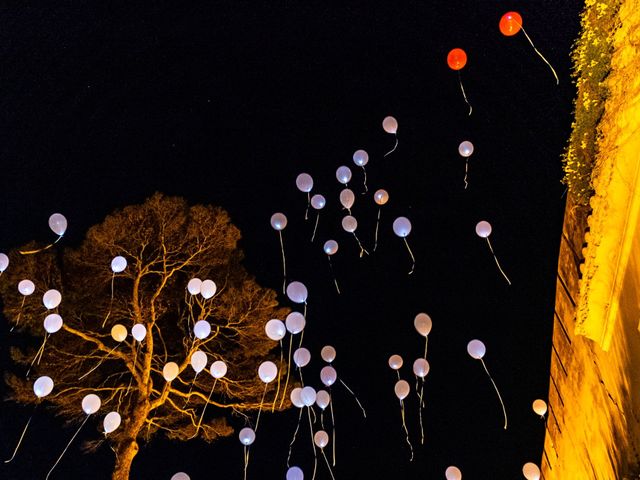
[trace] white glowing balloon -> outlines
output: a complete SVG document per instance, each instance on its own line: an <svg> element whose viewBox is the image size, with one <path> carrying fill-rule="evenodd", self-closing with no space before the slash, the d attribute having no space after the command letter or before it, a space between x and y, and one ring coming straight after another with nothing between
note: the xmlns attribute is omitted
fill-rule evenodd
<svg viewBox="0 0 640 480"><path fill-rule="evenodd" d="M389 199L389 195L387 191L383 189L378 189L374 194L374 199L375 203L381 206L387 203Z"/></svg>
<svg viewBox="0 0 640 480"><path fill-rule="evenodd" d="M205 320L201 320L196 322L193 329L195 336L199 339L204 339L208 337L211 332L211 326L209 322Z"/></svg>
<svg viewBox="0 0 640 480"><path fill-rule="evenodd" d="M285 336L286 332L286 328L285 323L278 319L271 319L266 323L265 328L266 335L272 340L277 341L281 340Z"/></svg>
<svg viewBox="0 0 640 480"><path fill-rule="evenodd" d="M301 348L296 349L293 355L293 360L296 366L300 368L304 367L310 363L311 357L310 351L304 347L299 347Z"/></svg>
<svg viewBox="0 0 640 480"><path fill-rule="evenodd" d="M360 149L353 153L353 160L356 165L362 167L368 163L369 158L368 153L364 150Z"/></svg>
<svg viewBox="0 0 640 480"><path fill-rule="evenodd" d="M285 229L287 225L287 217L282 213L276 213L274 214L273 214L270 221L272 228L276 230L277 231L281 231Z"/></svg>
<svg viewBox="0 0 640 480"><path fill-rule="evenodd" d="M169 362L163 366L163 375L164 379L168 382L170 382L176 378L178 376L179 372L179 366L174 362Z"/></svg>
<svg viewBox="0 0 640 480"><path fill-rule="evenodd" d="M355 194L351 189L345 188L340 192L339 197L340 202L342 206L346 209L350 209L353 205L355 201Z"/></svg>
<svg viewBox="0 0 640 480"><path fill-rule="evenodd" d="M223 378L227 374L228 368L225 362L221 360L213 362L210 368L210 372L213 377L217 379Z"/></svg>
<svg viewBox="0 0 640 480"><path fill-rule="evenodd" d="M332 255L336 253L337 252L339 247L337 242L334 240L329 240L327 241L326 241L323 247L324 252L328 255Z"/></svg>
<svg viewBox="0 0 640 480"><path fill-rule="evenodd" d="M313 186L313 179L308 173L302 173L297 176L296 181L296 185L298 189L302 192L308 193L312 190Z"/></svg>
<svg viewBox="0 0 640 480"><path fill-rule="evenodd" d="M446 469L445 474L445 476L447 480L462 480L462 474L459 468L458 468L454 466L450 466Z"/></svg>
<svg viewBox="0 0 640 480"><path fill-rule="evenodd" d="M324 410L329 406L331 399L330 395L327 391L323 390L319 390L316 394L316 402L317 406L323 410Z"/></svg>
<svg viewBox="0 0 640 480"><path fill-rule="evenodd" d="M475 230L477 235L482 238L488 238L492 232L492 228L490 223L486 221L480 221L476 226Z"/></svg>
<svg viewBox="0 0 640 480"><path fill-rule="evenodd" d="M352 173L349 167L344 166L340 166L336 171L336 177L339 182L346 185L351 179L352 175Z"/></svg>
<svg viewBox="0 0 640 480"><path fill-rule="evenodd" d="M83 399L81 403L83 411L88 415L95 413L100 409L101 404L101 400L97 395L93 394L87 394Z"/></svg>
<svg viewBox="0 0 640 480"><path fill-rule="evenodd" d="M322 449L327 446L329 441L329 437L327 433L322 430L320 430L314 434L314 442L316 446Z"/></svg>
<svg viewBox="0 0 640 480"><path fill-rule="evenodd" d="M291 466L288 470L286 474L286 480L304 480L304 476L303 472L300 468L296 466Z"/></svg>
<svg viewBox="0 0 640 480"><path fill-rule="evenodd" d="M35 395L39 398L45 397L50 394L53 388L54 384L53 380L47 376L40 376L34 383L33 388Z"/></svg>
<svg viewBox="0 0 640 480"><path fill-rule="evenodd" d="M534 401L532 405L533 411L537 414L541 416L545 415L547 411L547 405L545 401L541 399L538 399Z"/></svg>
<svg viewBox="0 0 640 480"><path fill-rule="evenodd" d="M301 391L301 399L305 406L310 407L315 403L317 394L314 388L310 386L304 386Z"/></svg>
<svg viewBox="0 0 640 480"><path fill-rule="evenodd" d="M0 253L0 273L4 272L8 266L9 264L9 258L6 254L2 253Z"/></svg>
<svg viewBox="0 0 640 480"><path fill-rule="evenodd" d="M414 361L413 366L413 372L417 377L424 378L429 372L430 367L428 361L423 358L419 358Z"/></svg>
<svg viewBox="0 0 640 480"><path fill-rule="evenodd" d="M540 470L536 464L529 462L524 464L522 471L524 476L528 480L539 480L541 475Z"/></svg>
<svg viewBox="0 0 640 480"><path fill-rule="evenodd" d="M425 313L418 313L414 319L414 326L419 334L426 337L430 332L432 328L432 321L429 315Z"/></svg>
<svg viewBox="0 0 640 480"><path fill-rule="evenodd" d="M397 132L398 127L398 123L396 119L392 116L388 116L383 119L382 125L385 132L392 134L396 134Z"/></svg>
<svg viewBox="0 0 640 480"><path fill-rule="evenodd" d="M104 430L106 434L110 433L116 430L120 426L121 422L121 416L117 411L112 411L107 414L103 420L103 424Z"/></svg>
<svg viewBox="0 0 640 480"><path fill-rule="evenodd" d="M458 150L459 154L463 157L469 157L473 154L474 150L474 146L473 145L470 141L464 141L459 144Z"/></svg>
<svg viewBox="0 0 640 480"><path fill-rule="evenodd" d="M131 332L133 337L136 341L141 342L146 338L147 331L146 327L143 324L139 323L137 324L136 324L132 327Z"/></svg>
<svg viewBox="0 0 640 480"><path fill-rule="evenodd" d="M48 309L54 309L61 303L62 297L59 291L54 289L51 289L44 293L42 300L44 305Z"/></svg>
<svg viewBox="0 0 640 480"><path fill-rule="evenodd" d="M55 213L50 216L48 223L50 228L53 232L59 236L63 236L66 231L67 227L67 219L61 213Z"/></svg>
<svg viewBox="0 0 640 480"><path fill-rule="evenodd" d="M313 195L310 202L312 207L317 210L320 210L324 208L326 204L326 200L324 196L320 194L316 194L314 195Z"/></svg>
<svg viewBox="0 0 640 480"><path fill-rule="evenodd" d="M305 303L308 296L308 292L306 287L303 283L298 281L295 281L288 284L285 292L290 300L295 303Z"/></svg>
<svg viewBox="0 0 640 480"><path fill-rule="evenodd" d="M200 294L201 294L203 298L208 299L212 298L215 294L217 290L217 287L215 283L211 280L206 280L202 282L200 290Z"/></svg>
<svg viewBox="0 0 640 480"><path fill-rule="evenodd" d="M403 380L398 380L395 385L394 387L394 391L396 396L399 400L402 400L407 397L410 391L410 387L407 381Z"/></svg>
<svg viewBox="0 0 640 480"><path fill-rule="evenodd" d="M239 431L239 439L240 441L243 445L248 446L254 443L256 436L255 432L252 428L248 427L246 427Z"/></svg>
<svg viewBox="0 0 640 480"><path fill-rule="evenodd" d="M299 333L303 331L305 327L306 323L305 317L299 312L294 312L289 313L286 318L285 323L287 331L294 335Z"/></svg>
<svg viewBox="0 0 640 480"><path fill-rule="evenodd" d="M293 389L292 390L290 396L291 402L295 407L300 408L301 408L305 406L301 396L302 388L297 387Z"/></svg>
<svg viewBox="0 0 640 480"><path fill-rule="evenodd" d="M111 331L111 335L114 340L118 342L121 342L125 340L127 336L127 328L120 324L117 324L112 327Z"/></svg>
<svg viewBox="0 0 640 480"><path fill-rule="evenodd" d="M336 357L336 351L334 347L330 345L325 345L321 350L321 358L328 363L330 363L334 361Z"/></svg>
<svg viewBox="0 0 640 480"><path fill-rule="evenodd" d="M486 352L486 348L483 342L479 340L473 340L468 343L467 349L468 353L472 358L477 359L482 359Z"/></svg>
<svg viewBox="0 0 640 480"><path fill-rule="evenodd" d="M49 314L44 320L44 330L51 334L55 333L61 329L63 324L63 320L61 316L57 314Z"/></svg>
<svg viewBox="0 0 640 480"><path fill-rule="evenodd" d="M190 363L193 369L196 373L200 373L206 366L208 359L206 353L197 349L191 356Z"/></svg>
<svg viewBox="0 0 640 480"><path fill-rule="evenodd" d="M393 230L395 234L399 237L407 237L411 231L412 228L411 223L408 218L404 217L399 217L394 220L393 225Z"/></svg>
<svg viewBox="0 0 640 480"><path fill-rule="evenodd" d="M183 472L178 472L171 477L171 480L190 480L190 476Z"/></svg>
<svg viewBox="0 0 640 480"><path fill-rule="evenodd" d="M121 256L117 256L112 259L111 264L111 270L115 273L119 273L125 270L127 266L127 261L125 257Z"/></svg>
<svg viewBox="0 0 640 480"><path fill-rule="evenodd" d="M357 228L357 221L354 216L348 215L342 219L342 226L345 231L351 233L355 232Z"/></svg>
<svg viewBox="0 0 640 480"><path fill-rule="evenodd" d="M192 295L196 295L201 293L202 280L198 278L193 278L188 282L187 287L188 292Z"/></svg>
<svg viewBox="0 0 640 480"><path fill-rule="evenodd" d="M21 281L18 284L18 289L21 294L25 296L31 295L35 291L35 287L34 283L30 280L26 279Z"/></svg>
<svg viewBox="0 0 640 480"><path fill-rule="evenodd" d="M259 366L258 373L260 379L266 384L270 383L272 381L276 378L278 370L276 364L270 361L265 361Z"/></svg>
<svg viewBox="0 0 640 480"><path fill-rule="evenodd" d="M401 368L403 364L403 360L401 356L396 354L389 356L388 363L389 367L393 369L393 370L397 370Z"/></svg>
<svg viewBox="0 0 640 480"><path fill-rule="evenodd" d="M337 378L337 372L333 367L329 366L324 366L320 372L320 377L323 384L328 387L332 385L336 382Z"/></svg>

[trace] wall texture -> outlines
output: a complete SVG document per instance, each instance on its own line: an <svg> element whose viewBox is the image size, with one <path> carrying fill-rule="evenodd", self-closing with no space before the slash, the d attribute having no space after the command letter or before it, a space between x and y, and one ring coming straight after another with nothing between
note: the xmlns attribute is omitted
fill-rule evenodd
<svg viewBox="0 0 640 480"><path fill-rule="evenodd" d="M610 94L606 101L604 114L599 124L598 156L592 180L595 191L590 208L578 206L570 197L567 203L559 256L547 426L544 454L541 463L545 480L598 479L605 480L640 479L640 144L640 0L624 0L621 4L609 76L605 79Z"/></svg>

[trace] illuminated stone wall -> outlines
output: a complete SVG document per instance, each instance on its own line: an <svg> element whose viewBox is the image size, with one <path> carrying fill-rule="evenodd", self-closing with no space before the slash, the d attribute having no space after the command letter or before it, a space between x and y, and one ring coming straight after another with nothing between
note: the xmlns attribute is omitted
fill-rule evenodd
<svg viewBox="0 0 640 480"><path fill-rule="evenodd" d="M611 63L611 72L606 81L610 94L606 101L604 115L599 124L598 154L593 179L595 194L591 200L591 209L579 206L569 197L565 214L558 269L549 398L548 427L541 466L545 480L598 479L615 480L640 478L640 148L640 0L622 1Z"/></svg>

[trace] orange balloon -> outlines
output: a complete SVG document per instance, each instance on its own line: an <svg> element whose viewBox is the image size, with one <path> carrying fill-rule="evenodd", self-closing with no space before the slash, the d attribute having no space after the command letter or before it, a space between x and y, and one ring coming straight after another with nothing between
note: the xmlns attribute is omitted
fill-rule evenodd
<svg viewBox="0 0 640 480"><path fill-rule="evenodd" d="M502 34L506 36L512 36L518 33L522 27L522 18L520 14L514 11L512 11L504 14L501 18L499 24L499 28Z"/></svg>
<svg viewBox="0 0 640 480"><path fill-rule="evenodd" d="M453 70L461 70L466 64L467 60L467 56L464 50L459 48L453 48L448 54L447 59L447 63L449 67Z"/></svg>

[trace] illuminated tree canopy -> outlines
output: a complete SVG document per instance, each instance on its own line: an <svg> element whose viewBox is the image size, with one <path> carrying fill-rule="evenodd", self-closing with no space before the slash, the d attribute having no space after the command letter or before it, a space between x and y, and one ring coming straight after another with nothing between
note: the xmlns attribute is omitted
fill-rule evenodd
<svg viewBox="0 0 640 480"><path fill-rule="evenodd" d="M40 375L50 375L55 385L52 393L43 400L60 415L76 423L84 419L80 401L89 393L97 394L103 402L98 416L116 410L122 417L121 427L106 436L117 457L113 478L127 478L140 441L147 441L160 432L172 439L185 440L196 437L209 441L231 434L230 417L259 409L265 386L256 375L259 364L269 359L274 343L265 337L264 326L270 318L282 318L288 312L278 304L275 292L258 285L241 264L242 253L238 248L240 233L224 210L209 206L190 206L182 199L155 194L142 205L129 206L108 216L102 223L91 228L79 248L69 249L58 246L32 255L10 254L12 268L6 272L0 283L5 315L16 331L45 339L42 358L33 363L27 379L25 375L36 355L36 348L12 350L12 358L20 367L5 377L14 400L28 405L39 402L32 389L33 381ZM217 293L210 299L188 293L187 284L193 278L214 280L217 286ZM43 327L43 319L50 313L58 313L64 322L61 330L47 335ZM63 299L57 308L49 310L42 304L42 294L49 289L59 290ZM198 374L190 365L191 356L197 349L207 354L207 368ZM216 360L223 360L228 367L228 374L216 381L207 369ZM194 323L205 319L211 326L211 333L204 340L194 337ZM33 295L23 296L16 287L22 279L31 279L37 287ZM168 383L163 377L163 367L169 362L178 363L178 377ZM116 323L126 327L128 337L119 343L110 333ZM127 267L120 273L113 272L110 265L116 255L127 259ZM131 327L141 323L146 329L146 336L140 342L131 337ZM102 441L93 441L87 448L97 448ZM274 390L281 384L278 380L268 386ZM200 418L206 403L207 409L200 425Z"/></svg>

